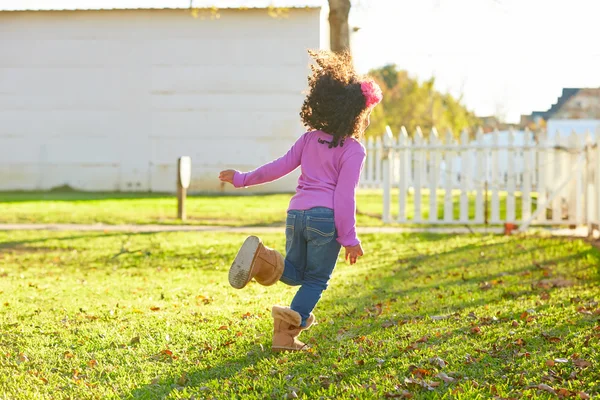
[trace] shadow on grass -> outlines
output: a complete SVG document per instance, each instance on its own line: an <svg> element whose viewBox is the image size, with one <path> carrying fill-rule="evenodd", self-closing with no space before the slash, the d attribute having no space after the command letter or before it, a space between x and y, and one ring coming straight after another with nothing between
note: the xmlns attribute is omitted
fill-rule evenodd
<svg viewBox="0 0 600 400"><path fill-rule="evenodd" d="M443 307L439 307L436 301L416 303L411 307L412 300L431 299L436 295L437 282L425 283L422 278L434 271L441 274L453 269L458 270L466 265L462 262L456 262L456 257L477 258L467 266L480 265L485 268L486 263L507 257L481 258L480 252L499 252L507 255L507 250L515 247L514 242L486 243L484 239L481 243L474 243L432 254L415 254L402 260L396 269L384 268L389 261L374 264L373 271L384 276L372 275L368 281L377 281L375 287L365 293L360 293L351 286L333 298L326 295L319 306L325 317L335 321L333 325L317 326L304 339L310 343L320 340L316 355L308 354L298 357L294 357L294 361L286 365L286 369L276 373L304 376L311 376L311 371L318 373L324 369L318 358L318 352L337 352L342 357L345 350L335 338L335 331L349 325L355 337L361 335L369 336L385 329L382 324L386 319L371 316L366 310L378 302L392 301L404 297L408 305L396 319L413 320L422 320L428 316L444 314L463 320L462 327L453 330L450 336L429 339L428 345L433 346L446 340L470 334L471 321L464 313L464 309L481 307L485 304L517 300L521 297L537 296L545 291L552 292L554 288L539 288L532 284L538 279L514 283L507 291L495 286L487 297L473 301L460 296L451 296ZM549 266L590 257L600 262L600 251L590 248L560 257L545 257L541 262L521 260L519 265L489 274L479 268L472 277L446 275L443 284L445 292L454 291L465 294L468 299L470 292L481 290L479 283L501 278L507 274L516 275L530 271L540 271L540 265ZM232 377L244 374L255 365L271 360L281 360L283 356L269 353L270 340L262 344L268 351L257 351L255 345L250 355L229 359L224 355L222 361L210 367L189 371L186 385L193 390L205 390L205 386L214 381L225 382ZM502 339L497 355L504 359L502 363L489 359L469 365L457 364L455 369L458 374L471 375L474 368L491 368L503 370L510 359L522 368L516 358L519 351L535 351L546 338L541 333L563 337L569 334L572 325L557 325L545 327L543 331L529 330L520 336L525 344L514 344L512 339ZM164 398L174 391L183 389L178 383L178 376L173 375L158 382L137 388L122 397L127 398ZM368 362L356 369L344 370L344 377L338 379L351 381L353 375L382 373L377 364ZM544 252L550 254L552 248L565 243L559 239L548 239L548 244L524 249L526 253ZM288 383L279 379L270 393L253 393L265 398L285 395ZM377 253L377 260L391 260L398 257L397 249L392 245ZM405 357L407 351L398 346L387 358ZM445 237L441 235L423 235L421 240L433 243ZM438 396L447 395L454 387L444 386L435 391ZM414 286L399 289L399 282L412 281L416 282ZM427 270L416 273L409 265L424 265ZM397 371L399 381L410 376L409 371ZM506 323L515 316L501 316L501 321L488 323ZM589 318L580 322L582 326L596 323ZM344 310L334 314L323 311L335 308ZM345 346L355 346L354 342L348 338ZM206 390L206 396L219 395ZM415 242L405 244L410 248ZM397 338L399 345L404 339ZM473 349L473 354L477 354L478 349Z"/></svg>

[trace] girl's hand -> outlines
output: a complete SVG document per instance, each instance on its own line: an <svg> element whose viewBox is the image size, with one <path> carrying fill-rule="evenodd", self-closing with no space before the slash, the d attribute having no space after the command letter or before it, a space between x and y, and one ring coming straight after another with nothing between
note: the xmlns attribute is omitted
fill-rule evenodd
<svg viewBox="0 0 600 400"><path fill-rule="evenodd" d="M345 258L347 262L349 258L350 260L350 264L352 265L356 263L358 258L359 257L364 255L363 250L360 244L357 244L359 245L345 247L346 253Z"/></svg>
<svg viewBox="0 0 600 400"><path fill-rule="evenodd" d="M235 171L233 170L225 170L220 172L219 179L223 182L227 182L231 184L233 184L233 180L235 173Z"/></svg>

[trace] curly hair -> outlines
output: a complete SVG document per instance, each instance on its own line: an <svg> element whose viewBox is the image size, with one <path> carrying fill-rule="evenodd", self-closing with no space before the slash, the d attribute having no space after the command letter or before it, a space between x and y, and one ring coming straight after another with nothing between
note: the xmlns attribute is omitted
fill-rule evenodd
<svg viewBox="0 0 600 400"><path fill-rule="evenodd" d="M321 130L332 135L333 139L329 147L343 146L344 140L349 137L359 138L364 130L368 108L361 87L361 82L364 78L355 72L350 54L346 52L339 54L326 51L309 51L309 55L315 60L316 65L311 65L312 75L308 77L309 90L301 110L300 115L304 125L313 130Z"/></svg>

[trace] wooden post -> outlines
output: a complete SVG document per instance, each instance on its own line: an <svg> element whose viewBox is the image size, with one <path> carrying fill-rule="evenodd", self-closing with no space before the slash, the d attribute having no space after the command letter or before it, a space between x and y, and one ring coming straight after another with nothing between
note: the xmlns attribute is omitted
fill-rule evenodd
<svg viewBox="0 0 600 400"><path fill-rule="evenodd" d="M178 158L177 179L177 201L178 199L177 217L182 221L186 221L186 210L185 205L187 190L190 184L191 176L191 158L186 156Z"/></svg>

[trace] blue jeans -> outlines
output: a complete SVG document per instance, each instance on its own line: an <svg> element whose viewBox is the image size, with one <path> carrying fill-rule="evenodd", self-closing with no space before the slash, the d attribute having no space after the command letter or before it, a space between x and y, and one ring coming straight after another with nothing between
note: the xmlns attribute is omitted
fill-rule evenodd
<svg viewBox="0 0 600 400"><path fill-rule="evenodd" d="M279 281L292 286L300 286L289 308L301 314L303 327L321 297L323 291L327 288L329 280L337 261L341 246L336 240L337 236L334 220L334 211L328 208L319 207L303 211L291 209L288 213L286 223L286 255L284 272Z"/></svg>

